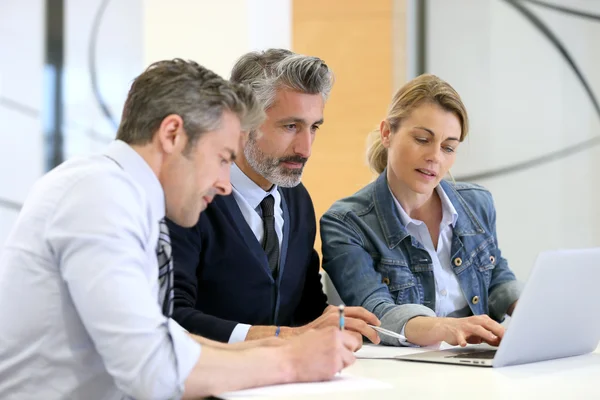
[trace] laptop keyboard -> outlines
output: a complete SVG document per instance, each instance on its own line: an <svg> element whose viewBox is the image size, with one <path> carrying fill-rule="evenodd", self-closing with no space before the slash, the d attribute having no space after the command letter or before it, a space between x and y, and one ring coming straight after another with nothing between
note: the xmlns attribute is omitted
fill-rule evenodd
<svg viewBox="0 0 600 400"><path fill-rule="evenodd" d="M482 351L478 351L462 353L457 355L449 356L445 357L448 358L457 358L462 359L460 358L477 359L493 359L496 353L496 350L486 350Z"/></svg>

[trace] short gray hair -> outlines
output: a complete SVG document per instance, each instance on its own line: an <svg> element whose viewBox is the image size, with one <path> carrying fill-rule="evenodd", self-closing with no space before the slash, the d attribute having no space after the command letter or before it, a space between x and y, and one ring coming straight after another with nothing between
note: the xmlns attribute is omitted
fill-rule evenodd
<svg viewBox="0 0 600 400"><path fill-rule="evenodd" d="M182 118L185 131L188 137L188 150L194 145L201 134L217 129L221 123L223 112L228 111L235 113L239 118L244 131L253 130L263 122L265 115L251 88L243 84L228 82L215 73L193 61L185 61L181 59L175 59L155 62L133 81L124 106L120 125L116 137L131 145L143 145L149 143L165 117L172 114L178 115Z"/></svg>
<svg viewBox="0 0 600 400"><path fill-rule="evenodd" d="M334 79L333 73L323 60L317 57L308 56L297 54L285 49L270 49L265 51L248 53L242 56L233 67L230 80L234 82L247 84L251 86L264 110L268 109L274 102L277 89L286 88L309 94L321 94L326 102L333 85Z"/></svg>

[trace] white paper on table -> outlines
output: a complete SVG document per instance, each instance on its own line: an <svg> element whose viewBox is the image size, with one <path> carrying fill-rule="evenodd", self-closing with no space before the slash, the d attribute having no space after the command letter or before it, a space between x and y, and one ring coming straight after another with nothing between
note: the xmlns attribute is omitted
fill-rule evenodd
<svg viewBox="0 0 600 400"><path fill-rule="evenodd" d="M350 391L388 389L393 387L390 384L373 379L354 376L342 373L338 375L330 381L310 383L296 383L268 386L257 388L224 393L217 396L222 399L233 399L243 397L271 397L284 396L307 395L321 394Z"/></svg>
<svg viewBox="0 0 600 400"><path fill-rule="evenodd" d="M380 345L368 344L364 344L355 354L356 358L361 359L393 359L398 356L403 356L427 351L444 350L455 347L444 342L438 345L423 347L401 347Z"/></svg>

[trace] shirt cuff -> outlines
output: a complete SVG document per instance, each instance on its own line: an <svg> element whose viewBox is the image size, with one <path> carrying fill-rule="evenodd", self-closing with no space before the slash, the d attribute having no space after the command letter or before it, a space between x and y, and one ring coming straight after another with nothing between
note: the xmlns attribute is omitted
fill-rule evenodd
<svg viewBox="0 0 600 400"><path fill-rule="evenodd" d="M251 325L243 324L237 324L232 332L228 342L230 344L245 341L249 330L251 327Z"/></svg>
<svg viewBox="0 0 600 400"><path fill-rule="evenodd" d="M172 342L176 360L178 385L180 390L179 397L182 396L185 388L184 385L186 380L193 368L198 362L201 352L201 346L194 340L190 337L186 330L181 327L177 322L169 318L167 323Z"/></svg>

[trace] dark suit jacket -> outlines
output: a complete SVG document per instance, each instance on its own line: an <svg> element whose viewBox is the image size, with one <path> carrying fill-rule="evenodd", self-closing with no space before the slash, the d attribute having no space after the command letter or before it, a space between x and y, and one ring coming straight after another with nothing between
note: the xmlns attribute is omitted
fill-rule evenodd
<svg viewBox="0 0 600 400"><path fill-rule="evenodd" d="M293 188L278 188L281 194L284 221L278 278L274 280L268 265L266 254L245 220L233 196L217 197L201 215L198 224L192 228L183 228L168 220L172 244L175 275L175 297L173 318L188 331L215 340L227 342L236 324L296 326L306 324L321 315L326 306L326 297L323 292L319 274L320 260L313 247L316 233L316 222L312 201L305 187L301 184Z"/></svg>

